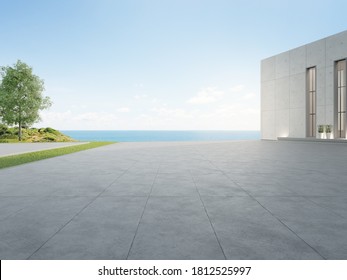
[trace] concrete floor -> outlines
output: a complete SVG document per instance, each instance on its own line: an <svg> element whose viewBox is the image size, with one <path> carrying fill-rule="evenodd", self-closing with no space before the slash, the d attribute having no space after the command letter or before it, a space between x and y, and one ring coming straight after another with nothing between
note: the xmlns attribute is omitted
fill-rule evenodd
<svg viewBox="0 0 347 280"><path fill-rule="evenodd" d="M6 169L0 170L0 259L347 259L347 144L287 142L246 141L242 142L199 143L121 143Z"/></svg>
<svg viewBox="0 0 347 280"><path fill-rule="evenodd" d="M19 154L38 151L58 148L76 145L84 144L87 142L56 142L54 143L0 143L0 157Z"/></svg>

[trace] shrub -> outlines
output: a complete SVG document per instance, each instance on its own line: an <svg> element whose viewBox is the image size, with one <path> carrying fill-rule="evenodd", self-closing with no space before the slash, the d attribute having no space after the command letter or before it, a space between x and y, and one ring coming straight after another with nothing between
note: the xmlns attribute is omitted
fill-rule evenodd
<svg viewBox="0 0 347 280"><path fill-rule="evenodd" d="M326 125L326 133L331 133L332 131L332 125Z"/></svg>
<svg viewBox="0 0 347 280"><path fill-rule="evenodd" d="M2 138L3 139L17 139L17 136L12 134L5 134L7 135L3 135Z"/></svg>
<svg viewBox="0 0 347 280"><path fill-rule="evenodd" d="M8 134L8 127L2 124L0 124L0 136L3 135Z"/></svg>
<svg viewBox="0 0 347 280"><path fill-rule="evenodd" d="M16 127L11 127L13 128L8 128L8 134L14 135L18 137L18 128Z"/></svg>
<svg viewBox="0 0 347 280"><path fill-rule="evenodd" d="M45 136L47 137L42 138L47 141L52 142L56 140L54 137L50 136Z"/></svg>
<svg viewBox="0 0 347 280"><path fill-rule="evenodd" d="M48 127L44 129L44 132L51 133L55 135L59 135L59 132L56 130L52 128Z"/></svg>

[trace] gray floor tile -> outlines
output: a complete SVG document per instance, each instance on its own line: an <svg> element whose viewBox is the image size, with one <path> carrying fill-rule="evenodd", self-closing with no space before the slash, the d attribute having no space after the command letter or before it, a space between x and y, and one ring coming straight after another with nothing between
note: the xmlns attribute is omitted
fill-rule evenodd
<svg viewBox="0 0 347 280"><path fill-rule="evenodd" d="M152 188L156 175L157 174L153 173L143 175L136 173L127 172L112 184L101 196L148 196Z"/></svg>
<svg viewBox="0 0 347 280"><path fill-rule="evenodd" d="M347 196L347 190L346 183L333 183L325 180L317 181L310 178L304 178L295 176L294 178L283 180L282 184L288 189L300 195L305 196Z"/></svg>
<svg viewBox="0 0 347 280"><path fill-rule="evenodd" d="M311 196L306 198L310 200L321 206L347 219L347 196L331 197L332 196L324 197L315 197Z"/></svg>
<svg viewBox="0 0 347 280"><path fill-rule="evenodd" d="M129 257L131 259L223 259L224 257L199 198L195 197L151 197L148 202L147 206L132 248Z"/></svg>
<svg viewBox="0 0 347 280"><path fill-rule="evenodd" d="M120 182L116 181L118 182L113 183L106 191L101 194L102 197L113 196L139 196L146 197L149 195L152 188L153 183L129 182Z"/></svg>
<svg viewBox="0 0 347 280"><path fill-rule="evenodd" d="M45 242L52 236L86 205L87 205L92 198L84 197L69 197L67 198L48 198L44 200L41 200L6 219L1 222L0 233L0 259L26 259Z"/></svg>
<svg viewBox="0 0 347 280"><path fill-rule="evenodd" d="M7 218L28 207L39 201L41 198L35 197L31 197L23 196L25 197L13 196L7 196L9 197L4 196L0 196L0 221Z"/></svg>
<svg viewBox="0 0 347 280"><path fill-rule="evenodd" d="M193 178L188 179L184 178L185 179L179 178L164 178L162 175L161 177L156 179L154 186L152 190L151 196L198 196L198 193L195 184L192 179Z"/></svg>
<svg viewBox="0 0 347 280"><path fill-rule="evenodd" d="M256 201L249 197L202 197L208 213L224 251L228 259L321 259L321 257L304 242L259 205Z"/></svg>
<svg viewBox="0 0 347 280"><path fill-rule="evenodd" d="M252 177L248 176L242 179L236 179L237 184L248 193L252 196L296 196L299 195L292 190L282 185L279 180L274 180L262 178L262 176L258 176L254 174Z"/></svg>
<svg viewBox="0 0 347 280"><path fill-rule="evenodd" d="M299 236L319 252L323 256L328 259L347 259L347 220L332 212L311 202L305 198L297 197L284 197L280 198L261 197L257 198L262 205L263 205Z"/></svg>
<svg viewBox="0 0 347 280"><path fill-rule="evenodd" d="M30 259L126 259L132 241L134 236L145 204L146 198L136 197L104 197L99 198L86 208L81 214L76 217L63 229L50 240L38 251Z"/></svg>
<svg viewBox="0 0 347 280"><path fill-rule="evenodd" d="M234 183L227 177L225 175L215 174L206 174L204 175L198 175L200 176L193 175L196 185L199 191L200 195L205 196L249 196L244 190Z"/></svg>

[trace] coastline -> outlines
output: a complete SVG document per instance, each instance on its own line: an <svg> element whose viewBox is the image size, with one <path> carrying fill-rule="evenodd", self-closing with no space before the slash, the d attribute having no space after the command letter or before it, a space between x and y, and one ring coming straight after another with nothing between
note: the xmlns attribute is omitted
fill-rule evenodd
<svg viewBox="0 0 347 280"><path fill-rule="evenodd" d="M180 142L191 141L219 141L242 140L260 140L260 131L246 131L224 130L59 130L63 133L78 141L106 141L129 142L167 142L176 141Z"/></svg>

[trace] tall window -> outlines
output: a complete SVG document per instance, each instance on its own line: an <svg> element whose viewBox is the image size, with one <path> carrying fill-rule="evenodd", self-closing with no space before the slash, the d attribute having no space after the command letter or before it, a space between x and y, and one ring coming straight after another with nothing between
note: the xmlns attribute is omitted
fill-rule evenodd
<svg viewBox="0 0 347 280"><path fill-rule="evenodd" d="M336 63L337 77L337 104L336 102L337 108L337 137L340 138L345 138L346 136L346 60L341 60Z"/></svg>
<svg viewBox="0 0 347 280"><path fill-rule="evenodd" d="M315 137L316 135L316 67L312 67L307 69L307 136L310 137Z"/></svg>

